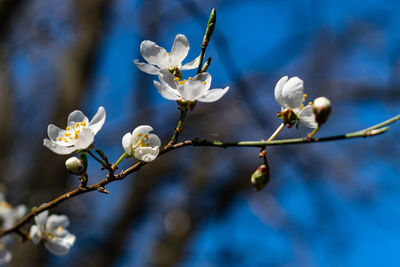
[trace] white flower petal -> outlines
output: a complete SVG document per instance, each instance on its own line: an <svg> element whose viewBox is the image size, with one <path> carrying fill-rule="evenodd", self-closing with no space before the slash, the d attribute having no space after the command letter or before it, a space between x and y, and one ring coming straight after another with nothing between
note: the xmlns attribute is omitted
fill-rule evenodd
<svg viewBox="0 0 400 267"><path fill-rule="evenodd" d="M155 65L163 69L169 67L169 58L168 54L165 49L159 46L155 43L151 41L147 40L146 40L141 43L140 47L140 51L144 59L151 64Z"/></svg>
<svg viewBox="0 0 400 267"><path fill-rule="evenodd" d="M198 68L200 61L200 56L199 56L192 61L180 67L180 70L188 70Z"/></svg>
<svg viewBox="0 0 400 267"><path fill-rule="evenodd" d="M21 218L25 215L27 211L27 207L25 205L21 204L21 205L16 206L18 207L13 208L13 216L15 220L19 220Z"/></svg>
<svg viewBox="0 0 400 267"><path fill-rule="evenodd" d="M31 238L33 243L36 245L40 243L42 234L40 228L36 225L32 225L30 229L30 233L29 234Z"/></svg>
<svg viewBox="0 0 400 267"><path fill-rule="evenodd" d="M179 94L178 96L178 91L171 88L167 85L162 84L156 81L153 81L154 84L160 94L165 98L169 100L179 100L180 98Z"/></svg>
<svg viewBox="0 0 400 267"><path fill-rule="evenodd" d="M293 109L298 108L301 106L303 98L304 86L303 80L297 77L292 77L284 84L281 92L282 96L282 98L285 102L288 107Z"/></svg>
<svg viewBox="0 0 400 267"><path fill-rule="evenodd" d="M203 102L213 102L218 100L229 90L229 86L228 86L223 89L216 89L208 90L205 95L204 95L198 99L198 101Z"/></svg>
<svg viewBox="0 0 400 267"><path fill-rule="evenodd" d="M162 83L162 84L166 85L172 89L176 89L175 90L179 87L177 87L177 83L175 81L176 77L167 69L162 69L164 70L160 70L159 74L159 78Z"/></svg>
<svg viewBox="0 0 400 267"><path fill-rule="evenodd" d="M148 134L148 139L145 141L152 147L157 147L155 146L160 147L161 145L161 141L159 137L157 135L153 134Z"/></svg>
<svg viewBox="0 0 400 267"><path fill-rule="evenodd" d="M2 266L9 263L11 261L12 257L12 255L9 250L8 250L4 248L0 249L0 265L2 265Z"/></svg>
<svg viewBox="0 0 400 267"><path fill-rule="evenodd" d="M92 120L89 122L89 126L92 131L95 136L100 129L101 129L104 124L106 117L106 115L104 107L100 106L98 109L97 113L93 116Z"/></svg>
<svg viewBox="0 0 400 267"><path fill-rule="evenodd" d="M131 152L132 142L132 134L129 132L125 134L122 139L122 145L125 152L126 153L131 156L132 156L132 150Z"/></svg>
<svg viewBox="0 0 400 267"><path fill-rule="evenodd" d="M68 233L65 237L61 238L57 238L57 237L47 239L45 243L45 247L52 253L56 255L65 255L67 254L74 243L76 239L75 235Z"/></svg>
<svg viewBox="0 0 400 267"><path fill-rule="evenodd" d="M57 154L64 155L66 155L71 153L76 149L72 146L67 147L65 146L61 146L53 142L46 138L46 139L43 140L43 145L50 149L52 151Z"/></svg>
<svg viewBox="0 0 400 267"><path fill-rule="evenodd" d="M178 91L184 100L189 101L194 101L198 99L204 95L207 91L210 86L210 84L204 84L202 80L207 78L207 76L205 75L198 74L191 80L189 80L182 84L182 85L178 87Z"/></svg>
<svg viewBox="0 0 400 267"><path fill-rule="evenodd" d="M136 59L134 60L133 61L135 65L136 65L138 69L146 73L154 75L158 74L160 69L159 69L153 65L148 63L144 63L140 62Z"/></svg>
<svg viewBox="0 0 400 267"><path fill-rule="evenodd" d="M151 126L147 125L143 125L136 127L132 133L132 137L136 137L140 132L141 137L142 136L144 135L147 134L153 130L153 128Z"/></svg>
<svg viewBox="0 0 400 267"><path fill-rule="evenodd" d="M283 98L282 93L283 85L287 82L288 78L288 76L283 76L277 83L275 87L274 92L275 98L279 105L283 108L287 108L286 102Z"/></svg>
<svg viewBox="0 0 400 267"><path fill-rule="evenodd" d="M58 127L52 124L51 123L48 127L47 132L49 137L51 141L57 142L58 140L56 139L60 136L64 135L65 131L66 130L61 129Z"/></svg>
<svg viewBox="0 0 400 267"><path fill-rule="evenodd" d="M93 143L95 134L88 128L85 128L80 132L78 137L78 141L73 148L76 150L86 149Z"/></svg>
<svg viewBox="0 0 400 267"><path fill-rule="evenodd" d="M311 128L315 128L318 126L312 106L306 106L306 107L300 110L297 114L301 124L306 127Z"/></svg>
<svg viewBox="0 0 400 267"><path fill-rule="evenodd" d="M43 226L47 223L46 222L48 215L49 211L47 210L45 211L44 211L40 213L34 217L34 220L37 226Z"/></svg>
<svg viewBox="0 0 400 267"><path fill-rule="evenodd" d="M159 147L153 147L155 148L149 147L139 147L135 149L134 156L137 159L141 161L148 162L155 160L159 153Z"/></svg>
<svg viewBox="0 0 400 267"><path fill-rule="evenodd" d="M55 231L60 227L65 228L69 226L69 220L67 216L65 215L57 215L53 214L48 217L46 224L46 230L50 232L54 232Z"/></svg>
<svg viewBox="0 0 400 267"><path fill-rule="evenodd" d="M170 57L170 61L173 66L180 66L182 62L186 57L190 48L189 47L189 42L185 35L181 34L177 34L175 38L173 46L171 50Z"/></svg>
<svg viewBox="0 0 400 267"><path fill-rule="evenodd" d="M211 76L208 72L204 72L196 75L191 81L200 81L204 83L205 82L206 89L208 90L211 86L212 77Z"/></svg>
<svg viewBox="0 0 400 267"><path fill-rule="evenodd" d="M68 117L67 124L69 126L77 124L75 123L84 122L88 122L88 118L79 110L74 110L74 111L70 113Z"/></svg>

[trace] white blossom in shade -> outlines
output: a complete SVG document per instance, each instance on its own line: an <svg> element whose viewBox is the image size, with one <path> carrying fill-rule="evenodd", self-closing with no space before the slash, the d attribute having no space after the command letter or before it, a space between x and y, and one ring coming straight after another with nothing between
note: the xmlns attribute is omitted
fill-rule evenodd
<svg viewBox="0 0 400 267"><path fill-rule="evenodd" d="M148 162L155 160L159 153L160 145L161 147L161 142L158 136L154 134L150 133L153 129L151 126L145 125L141 125L134 129L133 133L127 133L123 136L122 141L122 145L125 151L128 156L133 156L137 159L141 161Z"/></svg>
<svg viewBox="0 0 400 267"><path fill-rule="evenodd" d="M304 89L303 80L297 77L293 77L288 80L288 76L283 76L277 83L274 90L275 98L278 103L281 107L283 112L288 110L292 110L297 117L297 119L303 126L311 128L316 128L317 124L315 119L315 115L312 108L312 103L310 103L305 107L303 103L307 95L303 93Z"/></svg>
<svg viewBox="0 0 400 267"><path fill-rule="evenodd" d="M159 74L159 78L161 82L155 81L154 80L154 84L158 90L161 95L165 98L169 100L198 101L203 102L213 102L219 100L229 89L229 85L223 89L214 89L210 90L211 82L211 76L209 73L205 72L197 74L196 76L187 80L181 80L173 75L167 70L161 70Z"/></svg>
<svg viewBox="0 0 400 267"><path fill-rule="evenodd" d="M52 253L56 255L66 255L75 242L76 237L67 230L65 228L69 226L69 220L67 216L63 215L52 215L48 216L48 212L47 210L34 217L35 224L31 226L30 231L30 236L34 244L39 244L42 240L46 248Z"/></svg>
<svg viewBox="0 0 400 267"><path fill-rule="evenodd" d="M5 244L1 243L0 244L0 266L6 265L7 264L11 261L12 257L12 255L10 251L6 248Z"/></svg>
<svg viewBox="0 0 400 267"><path fill-rule="evenodd" d="M182 62L186 57L190 48L189 46L189 42L185 35L181 34L176 35L170 54L163 48L159 46L155 43L151 41L147 40L143 41L140 46L140 51L143 57L148 63L144 63L140 62L136 59L133 61L140 70L146 73L155 75L158 74L160 69L166 69L177 68L181 70L187 70L194 69L198 67L200 61L200 57L198 57L193 61L182 66Z"/></svg>
<svg viewBox="0 0 400 267"><path fill-rule="evenodd" d="M13 207L5 201L4 195L0 193L0 225L2 229L7 229L15 225L18 220L22 218L25 214L27 210L25 205L20 205ZM1 266L10 262L12 258L12 255L8 249L14 241L13 236L7 235L0 238L0 266Z"/></svg>
<svg viewBox="0 0 400 267"><path fill-rule="evenodd" d="M70 113L68 117L66 129L61 129L51 123L48 127L48 133L49 139L45 138L43 144L55 153L63 155L69 154L77 150L86 149L93 143L95 135L102 127L105 121L106 115L104 107L100 107L90 122L86 116L81 111L77 110Z"/></svg>

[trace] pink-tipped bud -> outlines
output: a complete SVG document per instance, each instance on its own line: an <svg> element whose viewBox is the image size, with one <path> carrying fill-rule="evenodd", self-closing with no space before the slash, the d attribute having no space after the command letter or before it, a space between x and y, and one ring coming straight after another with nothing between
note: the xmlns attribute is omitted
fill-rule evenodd
<svg viewBox="0 0 400 267"><path fill-rule="evenodd" d="M331 112L331 104L329 99L325 97L319 97L315 99L313 103L313 110L316 117L316 122L320 125L324 124L327 120Z"/></svg>
<svg viewBox="0 0 400 267"><path fill-rule="evenodd" d="M257 191L263 190L268 183L270 179L269 167L263 164L258 167L256 171L252 174L251 178L251 182L254 187Z"/></svg>

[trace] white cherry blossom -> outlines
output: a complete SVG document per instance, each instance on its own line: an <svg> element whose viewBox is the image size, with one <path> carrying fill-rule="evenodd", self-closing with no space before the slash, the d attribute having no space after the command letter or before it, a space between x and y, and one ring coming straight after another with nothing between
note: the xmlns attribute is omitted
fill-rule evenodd
<svg viewBox="0 0 400 267"><path fill-rule="evenodd" d="M151 41L147 40L143 41L140 46L140 51L143 57L148 63L140 62L136 59L133 61L140 70L146 73L155 75L158 74L160 69L166 69L177 68L180 70L187 70L194 69L198 67L200 61L200 57L198 57L193 61L182 66L182 62L186 57L190 48L189 46L189 42L185 35L181 34L176 35L170 54L164 48L159 46L155 43Z"/></svg>
<svg viewBox="0 0 400 267"><path fill-rule="evenodd" d="M280 113L283 114L287 111L293 111L296 116L296 120L293 121L298 120L303 126L311 128L315 128L318 126L315 119L315 115L312 108L311 103L305 107L303 103L307 95L303 93L304 91L304 81L297 77L293 77L288 80L288 76L283 76L277 83L274 90L275 98L279 105L281 106L282 110ZM289 120L288 124L294 124L295 122Z"/></svg>
<svg viewBox="0 0 400 267"><path fill-rule="evenodd" d="M69 154L74 151L88 148L93 143L95 135L102 127L105 121L106 115L104 107L100 107L90 122L86 116L81 111L77 110L74 111L69 114L66 129L61 129L51 123L48 127L48 133L49 139L45 138L42 144L55 153L63 155Z"/></svg>
<svg viewBox="0 0 400 267"><path fill-rule="evenodd" d="M10 228L16 224L16 222L24 216L27 210L25 205L20 205L13 207L5 201L4 195L0 192L0 225L2 229L6 229ZM10 262L12 258L12 253L7 249L15 242L13 236L7 235L0 238L0 267Z"/></svg>
<svg viewBox="0 0 400 267"><path fill-rule="evenodd" d="M39 244L42 240L46 248L52 253L56 255L66 255L75 242L76 237L67 230L65 228L69 226L69 220L67 216L63 215L52 215L48 216L48 212L47 210L34 217L35 224L31 226L30 231L30 236L34 244Z"/></svg>
<svg viewBox="0 0 400 267"><path fill-rule="evenodd" d="M148 162L155 160L159 153L160 145L161 147L161 142L158 136L154 134L150 133L153 129L151 126L146 125L142 125L134 129L132 133L127 133L123 136L122 141L122 145L125 151L128 156L133 156L137 159L141 161Z"/></svg>
<svg viewBox="0 0 400 267"><path fill-rule="evenodd" d="M192 78L190 76L188 80L181 80L173 75L167 70L161 70L159 74L159 78L161 82L155 81L154 80L154 84L160 93L163 97L169 100L198 101L203 102L213 102L219 100L229 89L229 85L223 89L214 89L210 90L211 82L211 75L206 72L200 73Z"/></svg>

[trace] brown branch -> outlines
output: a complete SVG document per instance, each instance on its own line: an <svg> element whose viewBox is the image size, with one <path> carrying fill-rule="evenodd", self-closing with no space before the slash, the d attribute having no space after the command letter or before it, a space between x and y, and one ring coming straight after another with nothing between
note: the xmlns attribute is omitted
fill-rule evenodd
<svg viewBox="0 0 400 267"><path fill-rule="evenodd" d="M223 148L236 146L243 147L259 147L290 144L300 144L341 140L352 138L369 137L384 133L388 130L388 127L380 128L400 120L400 115L397 116L363 130L351 133L329 137L317 138L299 138L282 140L266 141L253 141L231 142L225 142L209 140L201 140L197 139L184 141L173 145L169 144L164 147L160 152L160 156L170 151L187 146L206 146L221 147ZM47 210L58 205L68 199L79 195L85 193L93 191L102 191L106 185L116 180L121 180L130 174L139 170L148 163L143 162L139 162L115 175L111 170L105 179L96 184L86 187L79 187L72 191L64 194L49 202L42 205L38 208L30 212L14 226L8 229L0 231L0 236L3 236L12 232L18 232L20 227L24 225L40 212Z"/></svg>

